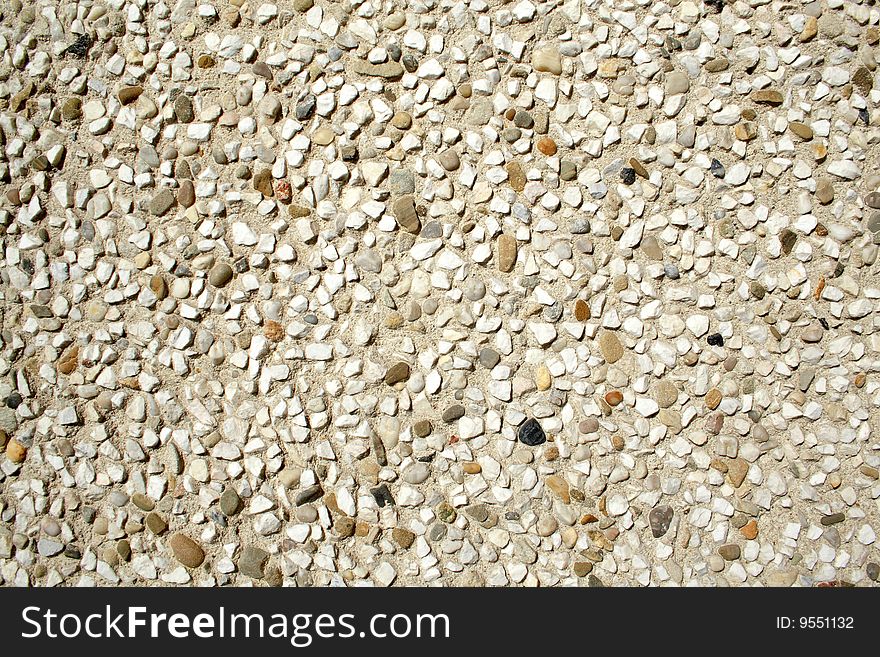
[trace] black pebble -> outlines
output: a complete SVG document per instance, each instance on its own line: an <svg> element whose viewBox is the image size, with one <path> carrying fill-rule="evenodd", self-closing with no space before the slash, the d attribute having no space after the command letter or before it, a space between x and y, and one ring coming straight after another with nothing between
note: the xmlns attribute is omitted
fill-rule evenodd
<svg viewBox="0 0 880 657"><path fill-rule="evenodd" d="M23 399L21 395L17 392L13 392L6 398L6 406L11 409L15 409L22 403Z"/></svg>
<svg viewBox="0 0 880 657"><path fill-rule="evenodd" d="M389 489L385 483L375 488L371 489L370 491L379 507L383 507L387 505L394 506L395 502Z"/></svg>
<svg viewBox="0 0 880 657"><path fill-rule="evenodd" d="M544 431L536 419L530 418L520 426L518 433L518 438L520 442L530 446L536 446L546 442L546 437Z"/></svg>
<svg viewBox="0 0 880 657"><path fill-rule="evenodd" d="M635 182L636 174L633 168L626 167L620 170L620 175L622 180L624 184L629 185L633 184Z"/></svg>
<svg viewBox="0 0 880 657"><path fill-rule="evenodd" d="M67 48L65 53L80 58L85 58L92 43L91 38L87 35L80 35L77 39L71 46Z"/></svg>
<svg viewBox="0 0 880 657"><path fill-rule="evenodd" d="M825 330L829 330L829 325L826 319L819 317L819 322Z"/></svg>
<svg viewBox="0 0 880 657"><path fill-rule="evenodd" d="M713 158L710 165L710 171L715 177L719 178L723 178L726 172L724 167L719 160Z"/></svg>
<svg viewBox="0 0 880 657"><path fill-rule="evenodd" d="M709 345L714 346L723 346L724 343L723 338L720 333L715 333L708 336L707 341Z"/></svg>
<svg viewBox="0 0 880 657"><path fill-rule="evenodd" d="M858 110L858 115L859 119L863 121L865 125L869 125L870 119L867 109L863 108Z"/></svg>

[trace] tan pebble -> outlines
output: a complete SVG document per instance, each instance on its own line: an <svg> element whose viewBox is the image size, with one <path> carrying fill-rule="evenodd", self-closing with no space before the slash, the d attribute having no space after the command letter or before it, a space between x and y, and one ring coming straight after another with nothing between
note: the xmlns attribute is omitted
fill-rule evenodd
<svg viewBox="0 0 880 657"><path fill-rule="evenodd" d="M560 475L550 475L545 480L545 484L564 504L569 504L571 500L570 492L570 488L567 482Z"/></svg>
<svg viewBox="0 0 880 657"><path fill-rule="evenodd" d="M728 471L728 467L726 463L719 458L717 457L710 460L710 467L720 472L725 473Z"/></svg>
<svg viewBox="0 0 880 657"><path fill-rule="evenodd" d="M650 175L646 168L644 166L638 159L634 158L630 158L629 162L629 166L634 170L637 175L645 179L649 179Z"/></svg>
<svg viewBox="0 0 880 657"><path fill-rule="evenodd" d="M497 239L497 257L498 267L500 271L506 273L512 271L516 262L518 249L516 239L512 236L505 234L500 234Z"/></svg>
<svg viewBox="0 0 880 657"><path fill-rule="evenodd" d="M716 409L720 403L722 398L721 392L717 389L713 387L706 395L705 399L707 407L712 410Z"/></svg>
<svg viewBox="0 0 880 657"><path fill-rule="evenodd" d="M613 364L620 360L624 353L624 348L616 334L610 331L604 330L599 334L599 347L603 357L608 364Z"/></svg>
<svg viewBox="0 0 880 657"><path fill-rule="evenodd" d="M586 513L580 518L579 523L583 525L593 523L598 521L598 518L594 515L590 513Z"/></svg>
<svg viewBox="0 0 880 657"><path fill-rule="evenodd" d="M479 463L471 461L463 463L462 468L465 473L470 474L479 474L482 469Z"/></svg>
<svg viewBox="0 0 880 657"><path fill-rule="evenodd" d="M392 537L399 546L404 549L408 549L413 543L415 539L415 534L408 530L399 527L392 529Z"/></svg>
<svg viewBox="0 0 880 657"><path fill-rule="evenodd" d="M134 263L137 268L141 270L146 269L151 263L151 256L149 252L139 252L134 258Z"/></svg>
<svg viewBox="0 0 880 657"><path fill-rule="evenodd" d="M183 534L175 534L167 541L175 557L180 563L189 568L197 568L204 562L205 556L204 550L194 541L189 537Z"/></svg>
<svg viewBox="0 0 880 657"><path fill-rule="evenodd" d="M573 571L577 577L585 577L590 574L593 568L593 563L586 561L580 561L575 563L573 567Z"/></svg>
<svg viewBox="0 0 880 657"><path fill-rule="evenodd" d="M512 189L517 192L521 192L524 190L526 182L526 177L522 167L517 161L511 161L505 167L508 174L508 182Z"/></svg>
<svg viewBox="0 0 880 657"><path fill-rule="evenodd" d="M151 277L150 282L150 288L156 297L161 300L167 297L168 291L168 287L166 281L162 276L157 274Z"/></svg>
<svg viewBox="0 0 880 657"><path fill-rule="evenodd" d="M749 470L749 463L742 458L735 458L726 463L727 469L726 468L727 479L734 488L739 488L744 482Z"/></svg>
<svg viewBox="0 0 880 657"><path fill-rule="evenodd" d="M617 451L621 451L625 448L625 443L624 439L621 435L617 434L611 437L612 447Z"/></svg>
<svg viewBox="0 0 880 657"><path fill-rule="evenodd" d="M801 122L793 121L790 122L788 127L790 131L802 139L808 141L813 138L813 130L809 126Z"/></svg>
<svg viewBox="0 0 880 657"><path fill-rule="evenodd" d="M604 532L597 530L589 530L587 534L593 544L599 549L605 550L609 551L613 549L613 545Z"/></svg>
<svg viewBox="0 0 880 657"><path fill-rule="evenodd" d="M799 36L799 42L804 43L810 41L817 35L818 29L818 19L813 16L807 16L803 29Z"/></svg>
<svg viewBox="0 0 880 657"><path fill-rule="evenodd" d="M535 70L539 72L548 72L556 75L560 75L562 71L562 67L560 55L556 48L547 48L537 49L533 52L532 59L532 64Z"/></svg>
<svg viewBox="0 0 880 657"><path fill-rule="evenodd" d="M272 320L266 320L264 327L264 333L268 339L277 342L283 338L284 334L284 328L279 322Z"/></svg>
<svg viewBox="0 0 880 657"><path fill-rule="evenodd" d="M740 123L735 126L734 130L736 138L742 141L749 141L755 139L757 135L757 129L756 124L750 121Z"/></svg>
<svg viewBox="0 0 880 657"><path fill-rule="evenodd" d="M312 135L312 140L316 145L325 146L331 144L336 136L330 128L320 128Z"/></svg>
<svg viewBox="0 0 880 657"><path fill-rule="evenodd" d="M599 61L597 73L598 77L606 79L615 79L618 77L620 65L620 61L616 58L610 58Z"/></svg>
<svg viewBox="0 0 880 657"><path fill-rule="evenodd" d="M59 361L57 367L58 372L67 375L71 374L76 369L78 362L79 347L77 345L73 345L63 357Z"/></svg>
<svg viewBox="0 0 880 657"><path fill-rule="evenodd" d="M534 377L535 385L539 391L544 391L550 389L552 382L552 378L548 368L542 364L536 369Z"/></svg>
<svg viewBox="0 0 880 657"><path fill-rule="evenodd" d="M781 105L784 101L784 96L779 91L771 89L764 89L752 92L751 97L754 102L776 106Z"/></svg>
<svg viewBox="0 0 880 657"><path fill-rule="evenodd" d="M27 449L21 443L14 439L11 439L6 446L6 457L13 463L18 464L23 462L27 454Z"/></svg>
<svg viewBox="0 0 880 657"><path fill-rule="evenodd" d="M589 306L586 301L579 299L575 302L574 311L575 319L581 322L585 321L591 318L591 314Z"/></svg>
<svg viewBox="0 0 880 657"><path fill-rule="evenodd" d="M862 388L865 384L866 380L866 376L864 373L860 373L855 376L854 382L857 388Z"/></svg>
<svg viewBox="0 0 880 657"><path fill-rule="evenodd" d="M880 471L876 468L873 467L866 464L864 464L859 467L859 471L864 475L872 479L877 480L880 476Z"/></svg>

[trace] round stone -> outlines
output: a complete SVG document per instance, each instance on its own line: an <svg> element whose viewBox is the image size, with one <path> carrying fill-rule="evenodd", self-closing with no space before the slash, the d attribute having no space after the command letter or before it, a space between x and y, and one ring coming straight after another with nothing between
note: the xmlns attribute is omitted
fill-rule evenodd
<svg viewBox="0 0 880 657"><path fill-rule="evenodd" d="M171 547L175 558L186 567L191 568L197 568L204 562L205 556L205 552L197 543L187 536L183 534L174 534L168 541L169 546Z"/></svg>
<svg viewBox="0 0 880 657"><path fill-rule="evenodd" d="M519 428L517 436L520 442L530 446L536 446L546 442L546 437L543 429L536 419L530 418L523 423Z"/></svg>
<svg viewBox="0 0 880 657"><path fill-rule="evenodd" d="M210 284L216 287L225 287L231 280L234 273L232 268L227 263L218 263L212 267L209 273L208 280Z"/></svg>

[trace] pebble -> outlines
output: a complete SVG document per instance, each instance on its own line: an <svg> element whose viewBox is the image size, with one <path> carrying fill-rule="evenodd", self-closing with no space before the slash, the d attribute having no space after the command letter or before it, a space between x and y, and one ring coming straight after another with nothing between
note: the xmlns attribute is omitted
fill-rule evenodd
<svg viewBox="0 0 880 657"><path fill-rule="evenodd" d="M815 195L817 201L823 205L827 205L833 201L834 197L834 190L832 181L826 177L820 177L817 182L816 186Z"/></svg>
<svg viewBox="0 0 880 657"><path fill-rule="evenodd" d="M465 410L463 406L458 404L454 404L445 409L440 418L446 423L451 423L464 416Z"/></svg>
<svg viewBox="0 0 880 657"><path fill-rule="evenodd" d="M392 530L392 538L401 548L405 550L410 548L414 542L416 537L414 533L408 530L398 527L397 527Z"/></svg>
<svg viewBox="0 0 880 657"><path fill-rule="evenodd" d="M726 561L734 561L739 559L741 555L741 547L735 544L725 544L718 548L718 554Z"/></svg>
<svg viewBox="0 0 880 657"><path fill-rule="evenodd" d="M624 348L616 334L610 331L601 331L599 338L599 348L603 357L608 364L613 364L620 360L624 354Z"/></svg>
<svg viewBox="0 0 880 657"><path fill-rule="evenodd" d="M253 546L248 546L243 548L237 562L238 569L245 576L255 579L262 579L264 576L265 564L269 557L269 553L260 548Z"/></svg>
<svg viewBox="0 0 880 657"><path fill-rule="evenodd" d="M518 250L516 239L509 235L503 234L498 236L497 241L497 249L498 267L501 272L507 273L512 271L516 262Z"/></svg>
<svg viewBox="0 0 880 657"><path fill-rule="evenodd" d="M227 516L231 516L235 515L240 511L242 503L238 494L233 487L227 487L220 496L219 503L220 508L223 514Z"/></svg>
<svg viewBox="0 0 880 657"><path fill-rule="evenodd" d="M170 190L166 189L154 196L150 202L149 207L150 213L156 216L164 216L176 203L176 195Z"/></svg>
<svg viewBox="0 0 880 657"><path fill-rule="evenodd" d="M205 556L205 552L197 543L187 536L183 534L174 534L168 540L168 544L171 548L175 557L180 563L189 568L198 568L204 562Z"/></svg>
<svg viewBox="0 0 880 657"><path fill-rule="evenodd" d="M6 445L6 457L11 463L19 464L23 462L27 455L27 450L19 441L12 439Z"/></svg>
<svg viewBox="0 0 880 657"><path fill-rule="evenodd" d="M560 54L558 50L550 47L535 49L532 56L532 65L536 71L550 73L556 75L562 74L562 67Z"/></svg>
<svg viewBox="0 0 880 657"><path fill-rule="evenodd" d="M208 282L212 285L220 288L224 287L232 280L234 273L231 267L225 263L218 263L212 267L209 273Z"/></svg>
<svg viewBox="0 0 880 657"><path fill-rule="evenodd" d="M398 362L392 366L386 371L384 379L387 385L392 386L398 383L403 382L409 379L411 371L409 364L402 362Z"/></svg>
<svg viewBox="0 0 880 657"><path fill-rule="evenodd" d="M656 538L662 538L668 531L672 522L674 514L673 509L667 505L661 505L651 510L649 514L649 522L652 534Z"/></svg>
<svg viewBox="0 0 880 657"><path fill-rule="evenodd" d="M531 417L523 423L519 428L517 434L519 441L529 446L536 446L546 442L546 437L544 431L538 421Z"/></svg>
<svg viewBox="0 0 880 657"><path fill-rule="evenodd" d="M482 365L488 369L494 368L500 361L500 354L496 351L490 348L484 348L480 350L479 356L479 360Z"/></svg>
<svg viewBox="0 0 880 657"><path fill-rule="evenodd" d="M517 192L521 192L525 189L526 181L525 173L519 163L514 161L507 164L506 168L508 175L508 181L512 189Z"/></svg>
<svg viewBox="0 0 880 657"><path fill-rule="evenodd" d="M548 137L543 137L537 141L536 145L538 150L543 154L547 156L554 156L557 152L557 146L554 140Z"/></svg>
<svg viewBox="0 0 880 657"><path fill-rule="evenodd" d="M814 135L813 130L806 124L801 122L793 121L788 124L789 130L803 140L808 141L812 139Z"/></svg>
<svg viewBox="0 0 880 657"><path fill-rule="evenodd" d="M404 230L412 234L418 234L421 229L420 221L416 213L414 201L412 196L405 196L395 200L393 208L393 213L398 225Z"/></svg>
<svg viewBox="0 0 880 657"><path fill-rule="evenodd" d="M751 94L751 99L757 103L761 103L776 106L781 105L784 100L784 96L779 91L770 89L766 89L762 90L756 91Z"/></svg>

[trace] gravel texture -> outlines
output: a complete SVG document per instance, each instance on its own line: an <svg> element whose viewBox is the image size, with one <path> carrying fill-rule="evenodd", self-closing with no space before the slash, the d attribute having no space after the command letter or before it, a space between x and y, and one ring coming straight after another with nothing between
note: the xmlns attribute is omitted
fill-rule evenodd
<svg viewBox="0 0 880 657"><path fill-rule="evenodd" d="M347 586L874 585L878 577L880 422L880 88L876 85L880 8L867 1L432 0L338 1L8 0L0 12L0 583L12 586L176 585Z"/></svg>

